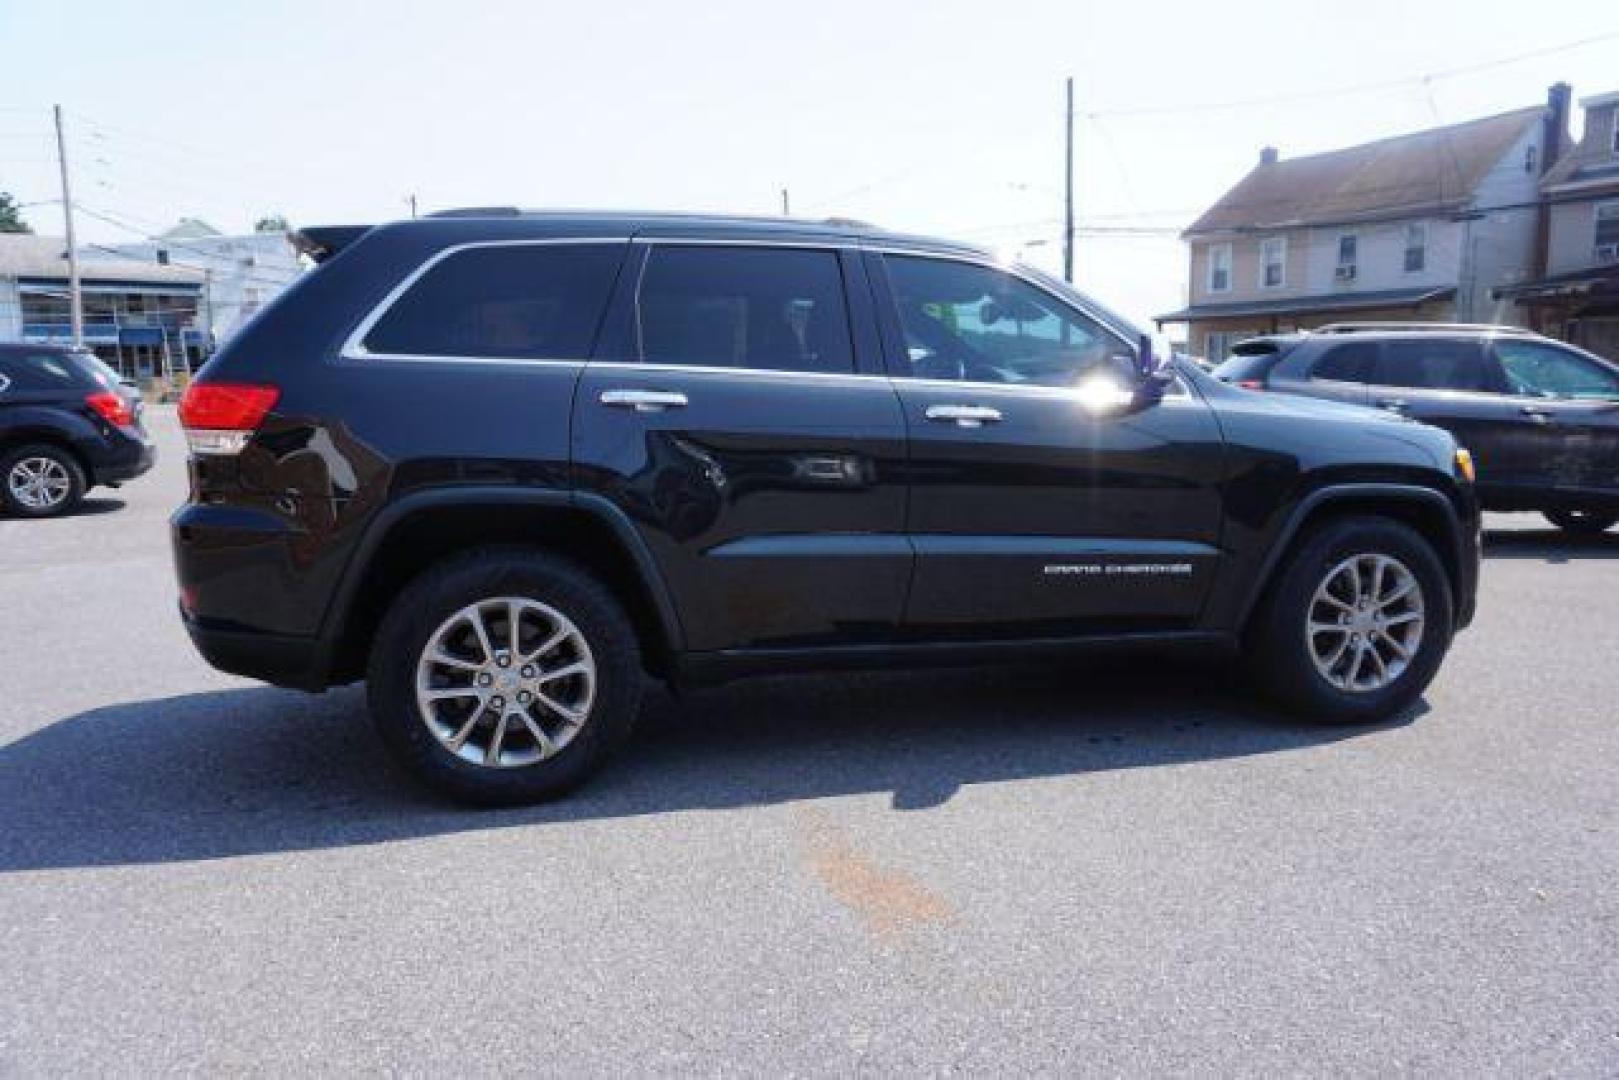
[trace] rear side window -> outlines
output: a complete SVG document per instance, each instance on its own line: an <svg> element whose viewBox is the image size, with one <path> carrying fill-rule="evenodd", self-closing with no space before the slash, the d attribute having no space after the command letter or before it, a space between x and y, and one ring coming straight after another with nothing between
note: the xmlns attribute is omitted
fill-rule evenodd
<svg viewBox="0 0 1619 1080"><path fill-rule="evenodd" d="M1372 379L1380 348L1376 344L1368 342L1351 342L1334 346L1326 350L1314 366L1310 374L1311 379L1356 383L1369 383Z"/></svg>
<svg viewBox="0 0 1619 1080"><path fill-rule="evenodd" d="M366 335L363 346L370 353L453 358L586 359L626 247L618 244L516 244L466 249L449 255L433 266L396 301Z"/></svg>
<svg viewBox="0 0 1619 1080"><path fill-rule="evenodd" d="M637 297L638 356L646 363L829 373L852 372L854 361L841 269L835 251L785 248L657 245L649 252Z"/></svg>
<svg viewBox="0 0 1619 1080"><path fill-rule="evenodd" d="M1285 350L1275 343L1266 342L1262 348L1258 342L1250 342L1238 347L1235 354L1214 369L1213 375L1224 382L1233 383L1263 380L1284 356Z"/></svg>
<svg viewBox="0 0 1619 1080"><path fill-rule="evenodd" d="M1391 341L1384 344L1381 357L1376 367L1376 382L1381 385L1423 389L1493 392L1496 388L1489 376L1482 350L1476 342L1437 339L1432 340Z"/></svg>
<svg viewBox="0 0 1619 1080"><path fill-rule="evenodd" d="M11 352L0 358L0 375L9 381L9 388L15 391L37 392L86 388L93 381L68 357L55 352Z"/></svg>

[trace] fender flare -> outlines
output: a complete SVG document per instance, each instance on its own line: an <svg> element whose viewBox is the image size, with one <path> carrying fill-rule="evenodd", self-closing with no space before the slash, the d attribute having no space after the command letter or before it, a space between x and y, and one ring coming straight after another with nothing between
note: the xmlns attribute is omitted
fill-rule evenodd
<svg viewBox="0 0 1619 1080"><path fill-rule="evenodd" d="M1459 568L1465 566L1464 537L1455 506L1445 493L1437 489L1414 484L1366 482L1331 484L1315 489L1299 501L1278 533L1245 596L1235 626L1245 627L1261 596L1272 580L1282 557L1310 515L1328 503L1371 498L1427 503L1441 510L1451 548L1447 562ZM1452 581L1453 587L1460 587L1462 582Z"/></svg>
<svg viewBox="0 0 1619 1080"><path fill-rule="evenodd" d="M390 502L369 521L349 558L323 617L319 637L323 666L330 663L345 629L359 587L375 553L394 526L409 515L425 509L474 504L524 505L583 511L608 527L629 555L644 588L651 599L659 627L673 654L684 652L684 636L675 605L651 552L625 512L606 498L595 494L551 489L525 489L493 485L472 485L420 490Z"/></svg>

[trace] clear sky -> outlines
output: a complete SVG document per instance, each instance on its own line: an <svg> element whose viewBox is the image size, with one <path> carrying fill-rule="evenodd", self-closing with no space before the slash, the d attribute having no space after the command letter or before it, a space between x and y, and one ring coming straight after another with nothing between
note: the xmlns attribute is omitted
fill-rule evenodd
<svg viewBox="0 0 1619 1080"><path fill-rule="evenodd" d="M1182 302L1187 270L1177 230L1245 173L1266 143L1291 156L1538 103L1553 80L1570 81L1577 97L1619 88L1619 4L1612 0L1334 0L1325 3L999 2L632 2L628 0L400 2L142 3L0 0L0 186L28 204L57 197L49 105L67 109L76 201L87 210L80 229L91 242L132 240L192 215L232 232L273 210L302 225L404 217L411 192L424 210L472 204L777 212L786 186L796 214L848 216L1005 247L1047 266L1060 264L1063 77L1075 77L1078 103L1079 284L1142 319ZM25 210L38 232L60 232L60 208L52 203Z"/></svg>

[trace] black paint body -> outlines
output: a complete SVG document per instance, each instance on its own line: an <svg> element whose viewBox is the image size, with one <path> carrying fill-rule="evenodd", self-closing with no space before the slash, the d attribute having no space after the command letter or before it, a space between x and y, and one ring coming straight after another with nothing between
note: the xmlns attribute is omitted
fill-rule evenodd
<svg viewBox="0 0 1619 1080"><path fill-rule="evenodd" d="M857 229L716 219L493 214L396 223L361 234L269 309L204 368L201 380L275 384L282 392L274 411L240 457L193 460L191 498L173 520L184 619L201 651L220 668L311 689L354 678L379 598L367 593L379 551L399 562L398 531L452 511L466 546L484 541L478 521L541 545L588 525L589 548L568 553L625 567L649 651L669 675L697 677L836 662L891 662L1135 640L1233 642L1287 543L1310 515L1334 507L1391 507L1423 518L1452 575L1459 625L1470 619L1477 573L1477 512L1471 488L1453 474L1454 442L1448 433L1367 410L1247 393L1185 369L1164 399L1116 416L1092 416L1061 390L899 378L881 252L900 251L990 263L978 250ZM819 247L838 252L853 338L854 369L845 375L641 365L629 345L634 285L649 248L674 241ZM432 255L459 244L607 240L622 246L623 261L590 355L545 363L355 357L344 345L369 313ZM1006 419L977 429L927 421L936 404L993 405ZM603 406L605 391L685 394L686 407L649 413ZM1089 302L1042 278L1041 287L1077 306Z"/></svg>

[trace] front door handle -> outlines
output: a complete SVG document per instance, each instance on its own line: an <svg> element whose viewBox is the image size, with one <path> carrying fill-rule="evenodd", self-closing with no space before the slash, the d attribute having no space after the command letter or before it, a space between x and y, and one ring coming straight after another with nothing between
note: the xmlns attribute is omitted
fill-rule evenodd
<svg viewBox="0 0 1619 1080"><path fill-rule="evenodd" d="M1548 423L1552 415L1551 411L1544 408L1532 405L1525 405L1520 408L1520 413L1538 423Z"/></svg>
<svg viewBox="0 0 1619 1080"><path fill-rule="evenodd" d="M1402 413L1408 408L1408 403L1405 399L1395 398L1383 398L1376 402L1378 408L1393 412Z"/></svg>
<svg viewBox="0 0 1619 1080"><path fill-rule="evenodd" d="M930 421L946 423L954 423L961 427L978 428L987 423L996 423L1003 419L1002 412L991 407L972 405L929 405L925 411L925 416Z"/></svg>
<svg viewBox="0 0 1619 1080"><path fill-rule="evenodd" d="M689 403L685 393L636 389L610 389L602 392L599 399L601 404L613 407L632 408L638 412L660 412L666 409L684 407Z"/></svg>

